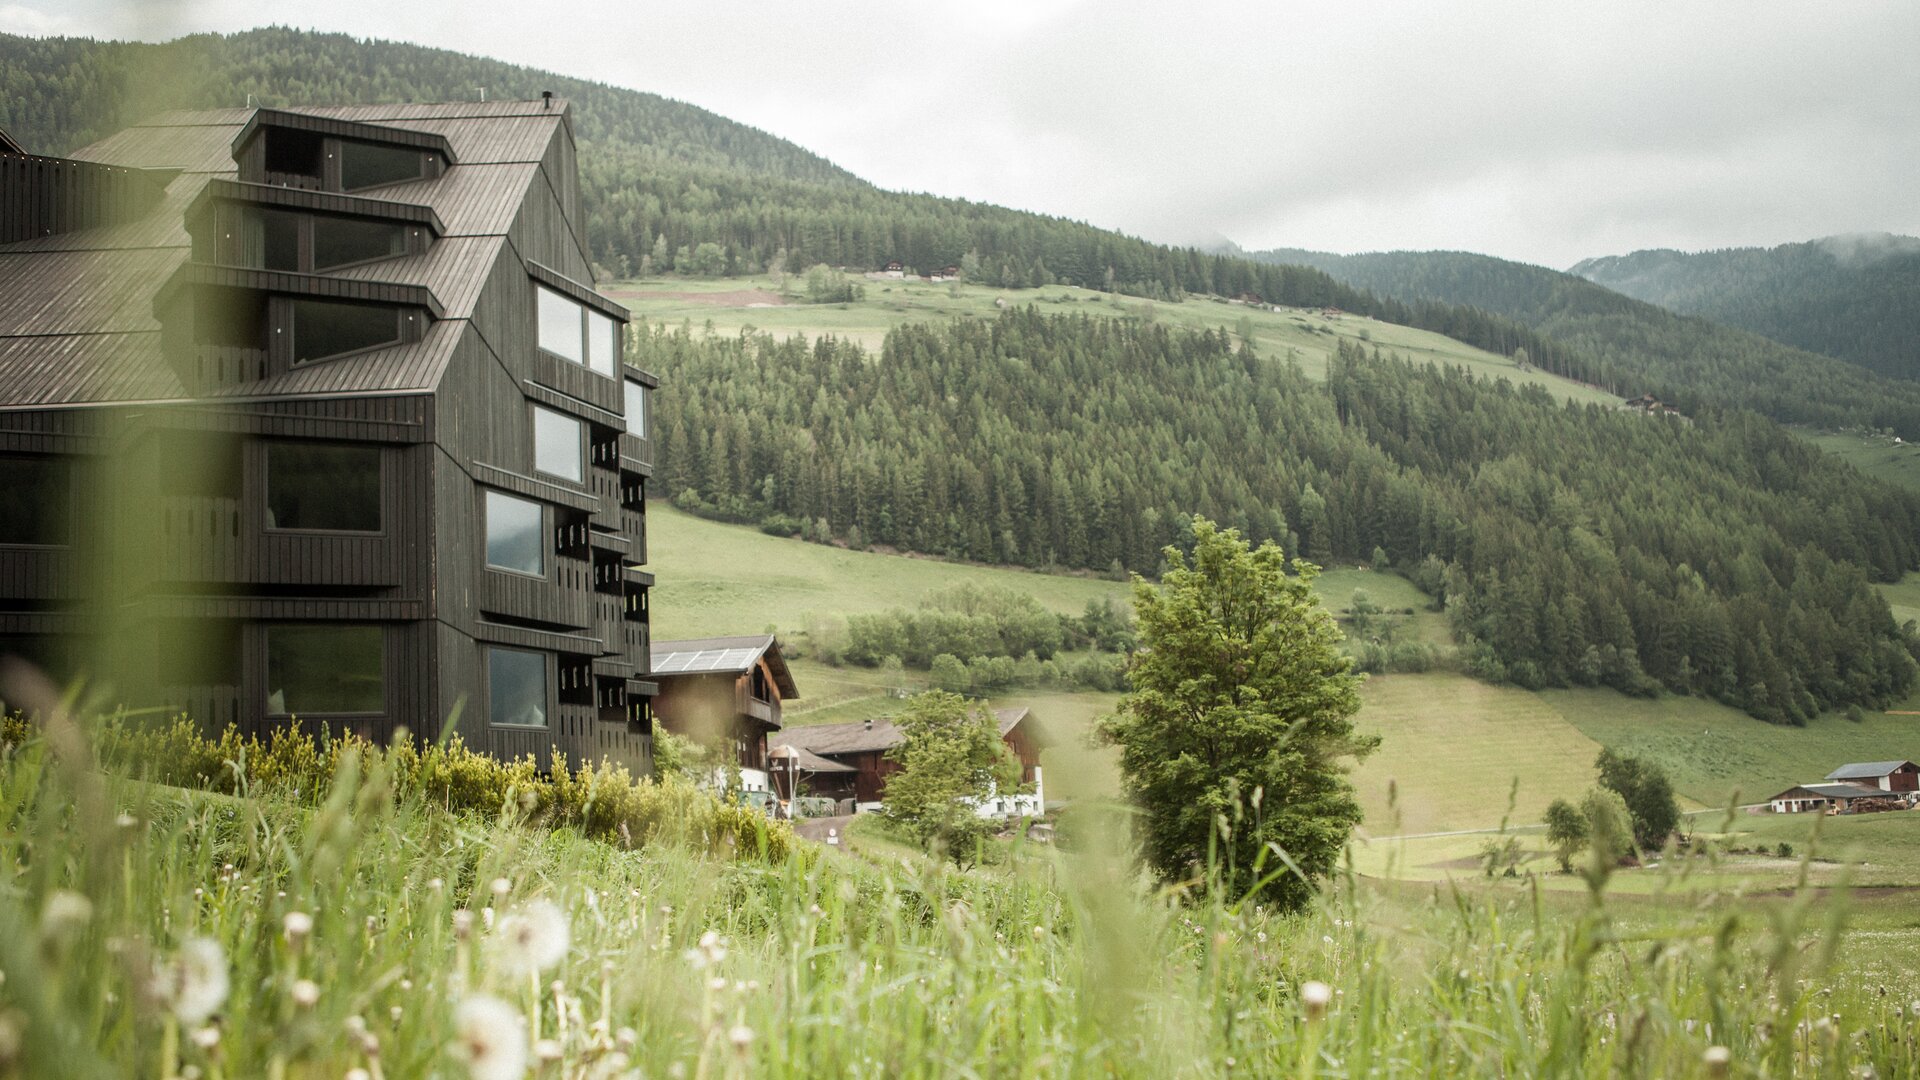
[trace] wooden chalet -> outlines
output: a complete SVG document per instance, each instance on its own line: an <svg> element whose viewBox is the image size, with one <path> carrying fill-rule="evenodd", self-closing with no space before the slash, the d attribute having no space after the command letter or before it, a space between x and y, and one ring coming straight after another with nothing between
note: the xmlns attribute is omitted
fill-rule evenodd
<svg viewBox="0 0 1920 1080"><path fill-rule="evenodd" d="M904 732L888 719L839 724L797 727L769 736L773 747L790 747L805 755L799 759L802 793L851 801L860 810L877 809L882 801L887 777L900 770L900 765L887 754L904 742ZM1032 786L1032 795L1003 797L1008 806L994 809L1037 816L1045 804L1040 752L1047 743L1026 707L993 710L1002 738L1021 762L1021 784ZM807 769L809 759L839 765L842 769Z"/></svg>
<svg viewBox="0 0 1920 1080"><path fill-rule="evenodd" d="M566 102L548 100L173 112L103 139L53 166L0 146L5 244L0 244L0 620L0 653L22 653L61 674L108 673L121 700L155 704L254 733L297 722L387 740L400 728L434 739L453 714L468 745L506 757L562 750L573 761L606 757L649 770L652 751L644 491L651 464L646 398L657 380L623 362L624 309L596 293L582 226L573 123Z"/></svg>
<svg viewBox="0 0 1920 1080"><path fill-rule="evenodd" d="M659 688L653 709L662 728L705 745L729 745L740 772L740 788L749 791L769 791L768 735L781 729L782 701L798 697L797 688L773 634L654 642L651 647L651 673Z"/></svg>

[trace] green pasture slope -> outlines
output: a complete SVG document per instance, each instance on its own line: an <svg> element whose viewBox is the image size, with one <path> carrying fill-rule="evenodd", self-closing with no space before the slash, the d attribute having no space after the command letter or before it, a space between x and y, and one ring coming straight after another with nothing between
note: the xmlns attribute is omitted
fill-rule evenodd
<svg viewBox="0 0 1920 1080"><path fill-rule="evenodd" d="M1802 427L1794 429L1797 434L1829 453L1845 460L1864 473L1915 490L1920 490L1920 444L1903 441L1896 444L1891 437L1862 435L1857 433L1827 432Z"/></svg>
<svg viewBox="0 0 1920 1080"><path fill-rule="evenodd" d="M1697 809L1724 806L1737 791L1742 802L1753 802L1795 782L1818 778L1841 761L1920 756L1920 716L1871 715L1857 725L1835 714L1805 728L1767 726L1723 705L1691 698L1632 699L1609 690L1530 691L1491 686L1449 671L1375 677L1363 687L1362 729L1382 735L1382 750L1353 774L1373 837L1494 828L1510 813L1514 823L1535 823L1554 797L1576 798L1593 784L1592 761L1603 745L1651 756L1666 766L1686 806ZM656 634L660 639L776 630L805 650L806 630L819 618L915 605L930 592L962 583L1024 591L1055 612L1078 613L1095 597L1127 598L1127 585L1105 580L850 550L766 535L753 528L705 521L659 503L649 507L651 567L660 575L652 606ZM1051 793L1066 797L1110 793L1115 788L1111 753L1085 748L1081 736L1096 716L1112 708L1117 695L1040 689L1014 692L998 703L1030 705L1059 741L1046 755ZM802 696L786 712L790 723L844 722L888 715L899 706L895 690L924 687L924 676L910 671L896 688L877 670L832 667L802 658L794 666ZM1444 619L1425 610L1426 598L1405 579L1360 568L1334 568L1316 582L1327 605L1343 610L1359 587L1390 612L1414 607L1413 621L1421 637L1445 636ZM1890 599L1920 605L1920 574L1890 588Z"/></svg>
<svg viewBox="0 0 1920 1080"><path fill-rule="evenodd" d="M849 304L812 305L799 302L805 286L796 279L788 283L794 297L782 298L770 278L696 279L669 277L610 283L601 289L643 319L672 326L684 322L730 334L749 328L781 336L832 334L877 350L889 329L904 324L960 318L992 318L1000 305L1032 305L1049 314L1082 313L1092 315L1149 317L1179 327L1237 331L1241 318L1250 319L1253 345L1265 355L1284 356L1291 351L1308 375L1320 377L1339 340L1345 338L1387 349L1413 361L1463 366L1480 375L1543 385L1558 395L1578 401L1615 405L1618 399L1599 390L1534 370L1522 371L1510 360L1437 334L1350 314L1327 317L1319 309L1270 308L1196 296L1177 303L1144 300L1068 286L1013 291L951 283L879 279L863 280L865 299Z"/></svg>

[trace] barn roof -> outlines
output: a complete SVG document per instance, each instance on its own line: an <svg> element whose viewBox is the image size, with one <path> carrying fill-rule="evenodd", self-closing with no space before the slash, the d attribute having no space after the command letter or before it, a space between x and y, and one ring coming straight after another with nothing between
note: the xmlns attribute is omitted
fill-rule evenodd
<svg viewBox="0 0 1920 1080"><path fill-rule="evenodd" d="M839 724L806 726L791 728L769 736L769 744L791 746L825 756L849 755L888 750L904 742L904 733L890 718ZM992 710L1003 738L1028 718L1030 711L1026 706Z"/></svg>
<svg viewBox="0 0 1920 1080"><path fill-rule="evenodd" d="M774 634L759 635L705 638L653 642L650 647L651 673L656 678L705 674L744 674L765 657L783 698L799 697L797 687L780 651Z"/></svg>
<svg viewBox="0 0 1920 1080"><path fill-rule="evenodd" d="M802 772L818 773L853 773L859 771L855 767L843 764L821 756L807 749L791 746L777 746L770 756L775 762L769 767L776 772L784 771L787 767L781 763L782 755L778 752L783 750L794 755L798 763L798 770Z"/></svg>
<svg viewBox="0 0 1920 1080"><path fill-rule="evenodd" d="M1875 762L1853 763L1843 765L1829 774L1826 780L1876 779L1890 774L1903 767L1914 763L1906 760L1892 760Z"/></svg>
<svg viewBox="0 0 1920 1080"><path fill-rule="evenodd" d="M1877 796L1885 796L1890 793L1878 789L1857 784L1835 783L1809 783L1795 786L1770 798L1768 801L1791 797L1803 792L1813 796L1831 799L1848 799Z"/></svg>

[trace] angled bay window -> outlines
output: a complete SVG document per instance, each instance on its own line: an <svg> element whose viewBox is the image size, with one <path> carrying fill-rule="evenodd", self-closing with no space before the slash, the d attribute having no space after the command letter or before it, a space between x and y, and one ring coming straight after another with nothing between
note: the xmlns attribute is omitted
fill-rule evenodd
<svg viewBox="0 0 1920 1080"><path fill-rule="evenodd" d="M382 453L379 447L290 442L269 444L267 451L267 527L271 529L378 533L382 527L381 502Z"/></svg>
<svg viewBox="0 0 1920 1080"><path fill-rule="evenodd" d="M580 420L547 408L534 405L534 462L536 470L578 483L584 481L583 444L583 425Z"/></svg>
<svg viewBox="0 0 1920 1080"><path fill-rule="evenodd" d="M290 302L293 345L292 360L295 364L313 362L395 344L402 340L400 310L388 305L297 299Z"/></svg>
<svg viewBox="0 0 1920 1080"><path fill-rule="evenodd" d="M384 632L379 625L331 624L276 624L267 627L267 713L274 715L365 714L385 712Z"/></svg>
<svg viewBox="0 0 1920 1080"><path fill-rule="evenodd" d="M625 424L628 433L641 438L647 437L646 413L647 407L647 387L636 379L626 379Z"/></svg>
<svg viewBox="0 0 1920 1080"><path fill-rule="evenodd" d="M591 309L584 309L587 317L588 355L589 367L596 372L611 377L615 375L619 360L621 341L621 326L617 321Z"/></svg>
<svg viewBox="0 0 1920 1080"><path fill-rule="evenodd" d="M489 646L487 650L488 684L488 720L493 726L548 727L548 667L546 654L523 650Z"/></svg>
<svg viewBox="0 0 1920 1080"><path fill-rule="evenodd" d="M540 503L491 490L486 492L485 515L486 560L488 567L544 577L546 547L544 511Z"/></svg>
<svg viewBox="0 0 1920 1080"><path fill-rule="evenodd" d="M63 545L70 542L69 497L71 480L68 463L53 457L0 457L0 511L0 544L31 545Z"/></svg>

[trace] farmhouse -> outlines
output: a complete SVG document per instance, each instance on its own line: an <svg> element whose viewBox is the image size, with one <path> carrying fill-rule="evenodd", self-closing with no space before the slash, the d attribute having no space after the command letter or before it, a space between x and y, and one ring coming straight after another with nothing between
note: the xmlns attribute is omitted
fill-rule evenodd
<svg viewBox="0 0 1920 1080"><path fill-rule="evenodd" d="M653 708L661 728L708 746L728 746L744 791L769 791L767 735L781 730L782 701L798 697L797 688L773 634L764 635L653 642L651 649L651 671L659 689Z"/></svg>
<svg viewBox="0 0 1920 1080"><path fill-rule="evenodd" d="M548 96L535 101L171 112L75 152L76 163L24 156L0 143L0 218L0 493L0 648L70 675L75 655L108 657L122 698L258 733L295 723L387 740L403 729L432 740L454 714L469 745L505 757L613 759L648 772L652 754L644 491L652 467L646 401L657 380L622 361L627 311L595 291L581 212L570 107Z"/></svg>
<svg viewBox="0 0 1920 1080"><path fill-rule="evenodd" d="M1790 813L1831 810L1838 813L1846 813L1854 800L1880 797L1883 793L1876 789L1850 784L1815 783L1795 786L1768 799L1770 809L1776 813Z"/></svg>
<svg viewBox="0 0 1920 1080"><path fill-rule="evenodd" d="M877 810L883 801L886 778L901 767L886 755L905 740L899 727L887 719L839 724L802 727L785 730L770 738L775 747L790 747L803 753L799 761L802 790L809 794L852 801L858 810ZM1026 707L994 709L1001 736L1021 763L1021 785L1032 785L1032 794L997 797L980 810L991 817L1018 814L1037 816L1045 806L1043 774L1038 755L1047 742ZM809 778L807 761L821 761L843 767L847 772L814 767Z"/></svg>
<svg viewBox="0 0 1920 1080"><path fill-rule="evenodd" d="M1845 764L1827 775L1826 780L1863 785L1887 792L1912 792L1920 789L1920 765L1904 760Z"/></svg>
<svg viewBox="0 0 1920 1080"><path fill-rule="evenodd" d="M883 276L899 279L905 278L905 265L898 260L889 260L880 271Z"/></svg>

